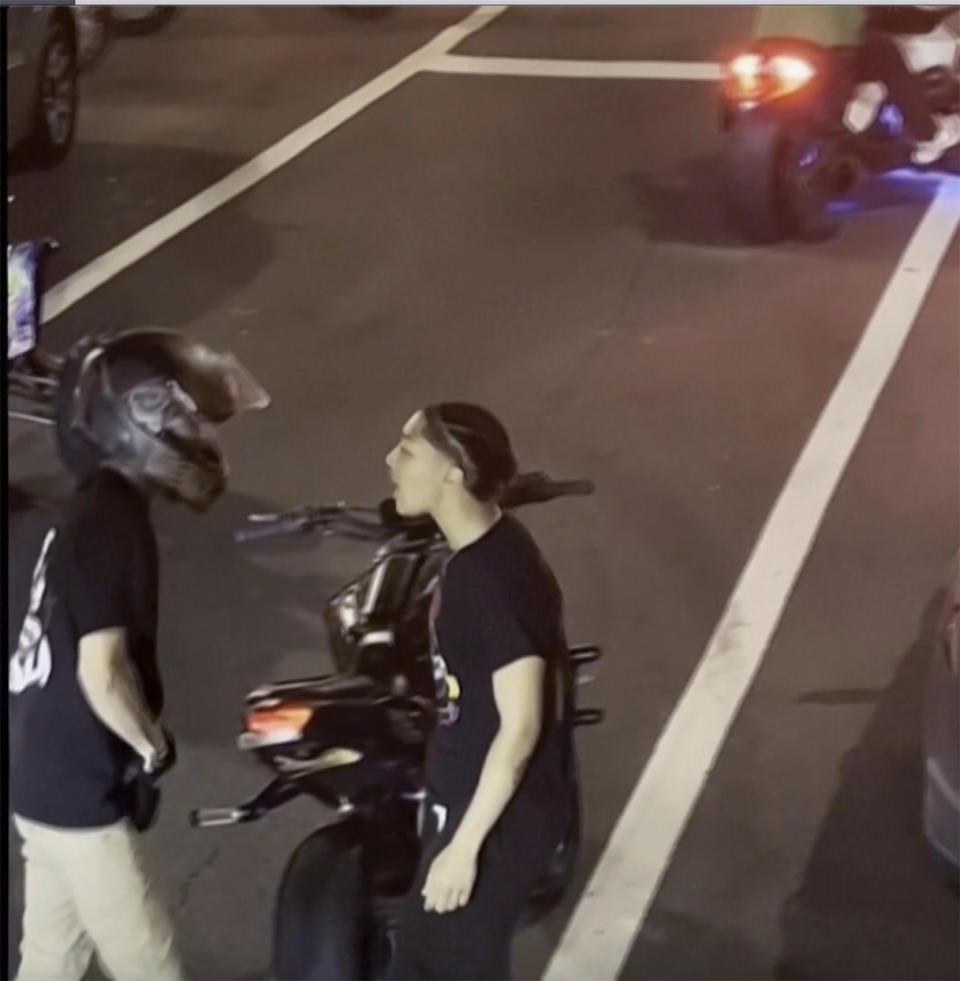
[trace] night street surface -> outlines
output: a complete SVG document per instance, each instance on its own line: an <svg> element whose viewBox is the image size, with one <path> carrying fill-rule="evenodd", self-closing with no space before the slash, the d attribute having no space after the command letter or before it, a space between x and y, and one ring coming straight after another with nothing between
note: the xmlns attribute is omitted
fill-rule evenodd
<svg viewBox="0 0 960 981"><path fill-rule="evenodd" d="M716 86L709 82L509 77L418 72L255 186L114 276L47 325L48 346L61 350L85 333L147 324L172 326L236 353L274 397L269 411L232 421L221 432L232 470L230 490L205 518L160 503L156 509L162 568L160 660L181 761L164 782L164 812L145 842L171 903L189 976L214 980L268 978L272 903L281 870L296 843L325 816L315 801L300 799L255 824L199 831L187 825L191 808L239 804L269 777L234 746L244 694L259 683L331 670L320 614L325 599L371 557L363 546L302 540L239 547L231 536L249 512L342 500L373 504L388 492L384 457L411 411L432 400L479 400L505 420L524 468L596 480L598 493L522 511L564 588L570 641L600 643L606 654L580 701L606 709L606 723L578 733L586 828L579 874L566 904L515 942L515 977L540 978L612 830L707 645L768 516L935 192L936 178L886 177L860 190L839 235L828 243L749 247L728 227L719 191ZM921 697L934 615L957 543L959 249L954 238L828 508L778 627L624 963L620 978L960 978L958 901L928 862L920 827ZM55 284L244 163L466 17L472 8L400 9L377 21L355 22L324 9L187 8L157 35L118 40L101 66L82 78L78 143L60 168L10 174L9 238L48 233L63 243L49 270ZM508 10L453 50L458 55L561 59L713 61L748 28L750 8L528 8ZM38 549L56 506L69 493L48 430L9 425L9 596L13 645ZM23 871L11 829L9 969L16 965Z"/></svg>

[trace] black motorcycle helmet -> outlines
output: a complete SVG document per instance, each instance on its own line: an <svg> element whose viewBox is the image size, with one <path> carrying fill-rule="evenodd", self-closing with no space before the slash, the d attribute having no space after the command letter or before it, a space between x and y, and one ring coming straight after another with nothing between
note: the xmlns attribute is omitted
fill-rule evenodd
<svg viewBox="0 0 960 981"><path fill-rule="evenodd" d="M265 408L270 397L232 354L218 352L177 332L158 328L139 328L107 337L85 337L69 350L62 370L56 408L56 434L62 461L80 482L106 464L127 475L133 482L154 489L199 511L205 511L225 489L228 468L216 437L215 425L244 410Z"/></svg>
<svg viewBox="0 0 960 981"><path fill-rule="evenodd" d="M506 488L516 476L518 468L508 434L502 423L488 410L475 404L459 402L446 402L426 406L423 412L425 422L424 435L430 443L456 463L464 473L466 489L477 499L484 502L498 500Z"/></svg>

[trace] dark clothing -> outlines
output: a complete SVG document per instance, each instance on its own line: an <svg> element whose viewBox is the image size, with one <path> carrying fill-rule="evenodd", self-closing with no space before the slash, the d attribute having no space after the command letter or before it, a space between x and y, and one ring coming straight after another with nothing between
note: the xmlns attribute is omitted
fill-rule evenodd
<svg viewBox="0 0 960 981"><path fill-rule="evenodd" d="M129 806L124 788L124 772L136 754L97 718L81 690L77 675L79 641L86 635L108 628L125 627L129 656L139 676L147 705L159 716L164 698L156 662L158 554L146 498L119 474L105 469L94 474L73 496L57 526L49 532L35 570L29 610L10 667L10 788L12 811L29 820L64 828L102 827L128 816Z"/></svg>
<svg viewBox="0 0 960 981"><path fill-rule="evenodd" d="M908 127L917 141L929 141L936 135L936 121L927 103L920 80L912 73L891 35L924 35L935 29L943 19L943 13L940 9L928 10L915 6L866 6L864 37L859 50L859 76L866 81L878 80L887 87L891 100L899 108Z"/></svg>
<svg viewBox="0 0 960 981"><path fill-rule="evenodd" d="M428 808L423 851L414 884L400 910L393 957L387 973L389 981L503 981L510 978L510 946L526 901L545 870L565 830L570 816L568 806L561 801L522 814L508 809L489 834L479 855L477 879L469 902L458 910L443 914L425 911L421 893L434 858L450 842L464 810L450 812L443 831L437 834L435 820Z"/></svg>
<svg viewBox="0 0 960 981"><path fill-rule="evenodd" d="M505 515L477 541L454 554L448 562L434 604L432 656L440 718L427 750L426 777L428 790L452 810L470 803L488 750L499 728L499 717L493 693L493 673L512 662L535 654L547 662L543 695L545 708L542 734L511 805L526 800L553 800L562 790L560 739L556 709L557 674L567 653L562 621L562 596L555 579L528 531L513 516Z"/></svg>
<svg viewBox="0 0 960 981"><path fill-rule="evenodd" d="M390 978L499 979L508 978L511 940L527 898L547 867L568 825L571 798L565 737L558 722L558 682L568 655L562 621L562 595L555 579L528 531L513 516L505 515L477 541L451 556L435 598L432 620L432 655L440 720L427 749L426 780L431 799L448 809L446 824L440 834L427 835L415 883L405 901L398 924L395 951L389 974ZM512 662L537 655L546 660L542 733L516 792L481 847L474 891L466 906L450 914L425 913L421 892L434 857L450 841L477 788L487 753L500 725L493 690L493 673Z"/></svg>
<svg viewBox="0 0 960 981"><path fill-rule="evenodd" d="M911 73L895 43L882 33L870 33L865 38L858 51L858 76L865 81L880 81L887 87L891 101L898 106L908 127L916 140L925 141L932 139L936 132L936 123L928 105L920 81Z"/></svg>

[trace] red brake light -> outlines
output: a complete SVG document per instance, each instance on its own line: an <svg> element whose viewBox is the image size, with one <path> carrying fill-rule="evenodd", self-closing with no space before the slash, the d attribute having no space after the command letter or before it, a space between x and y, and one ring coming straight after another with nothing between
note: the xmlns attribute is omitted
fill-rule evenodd
<svg viewBox="0 0 960 981"><path fill-rule="evenodd" d="M808 61L800 57L785 55L776 55L769 60L769 70L779 84L781 90L793 90L807 84L815 76L815 69Z"/></svg>
<svg viewBox="0 0 960 981"><path fill-rule="evenodd" d="M245 720L246 731L256 733L274 733L281 731L299 734L303 731L312 716L313 708L310 703L288 702L274 706L253 708L246 713Z"/></svg>
<svg viewBox="0 0 960 981"><path fill-rule="evenodd" d="M804 87L816 76L816 70L813 64L806 59L795 55L779 54L768 57L754 52L745 52L734 57L726 66L724 85L728 97L736 101L747 102L784 95Z"/></svg>
<svg viewBox="0 0 960 981"><path fill-rule="evenodd" d="M743 99L754 98L760 95L763 87L763 59L759 54L751 53L744 53L734 58L728 65L727 78L727 88L735 98Z"/></svg>

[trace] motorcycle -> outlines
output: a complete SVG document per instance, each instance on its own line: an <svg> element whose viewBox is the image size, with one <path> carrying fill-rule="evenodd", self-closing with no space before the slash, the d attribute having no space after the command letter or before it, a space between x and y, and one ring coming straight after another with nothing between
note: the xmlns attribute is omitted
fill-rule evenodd
<svg viewBox="0 0 960 981"><path fill-rule="evenodd" d="M247 695L238 748L250 753L274 775L255 797L235 807L198 809L189 816L194 827L205 828L255 821L292 799L308 794L326 807L326 821L297 847L282 875L274 910L272 977L279 980L379 978L387 966L399 905L411 886L417 868L426 804L423 772L425 744L435 722L434 685L429 653L429 606L448 548L433 520L400 518L390 499L377 508L309 507L274 515L250 515L250 524L236 533L239 542L306 533L340 536L378 545L370 568L331 597L324 615L336 673L263 685ZM580 798L573 738L574 728L601 722L603 710L577 707L577 689L583 667L602 656L596 645L573 647L559 671L560 723L565 748L573 815L546 874L528 900L524 922L533 922L557 905L571 879L580 842ZM502 505L509 508L594 492L590 481L556 481L539 472L523 475L509 488Z"/></svg>
<svg viewBox="0 0 960 981"><path fill-rule="evenodd" d="M41 345L42 305L46 259L60 247L51 237L7 245L8 312L7 317L7 371L8 417L39 424L53 425L56 399L63 359L45 350Z"/></svg>
<svg viewBox="0 0 960 981"><path fill-rule="evenodd" d="M844 127L844 115L858 95L858 84L875 80L858 77L856 49L830 49L797 39L765 37L724 63L720 94L720 126L725 138L722 165L725 197L733 223L745 238L758 242L772 242L792 237L815 240L827 238L839 229L839 217L830 210L830 202L872 176L909 166L915 144L896 105L887 99L866 129L855 133ZM895 39L910 71L920 80L929 110L940 115L960 112L960 37L943 22L960 7L946 7L931 15L938 21L934 30L922 35L897 35Z"/></svg>

